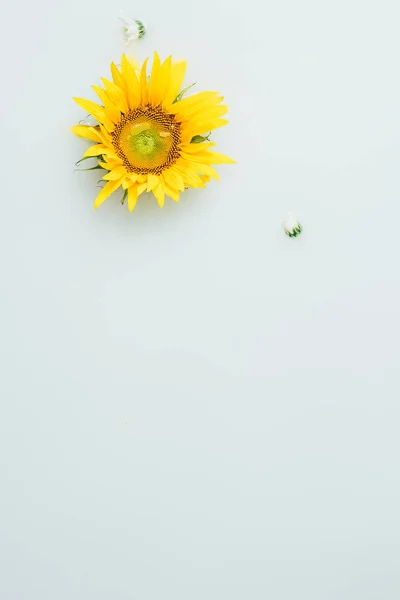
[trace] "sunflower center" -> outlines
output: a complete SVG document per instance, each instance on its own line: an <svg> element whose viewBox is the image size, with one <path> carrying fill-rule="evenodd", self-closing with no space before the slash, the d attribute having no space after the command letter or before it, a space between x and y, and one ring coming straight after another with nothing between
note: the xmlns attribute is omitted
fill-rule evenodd
<svg viewBox="0 0 400 600"><path fill-rule="evenodd" d="M116 153L122 160L128 171L143 174L153 173L158 174L175 163L179 157L180 131L180 125L175 122L174 115L167 114L159 107L144 106L131 111L124 115L112 134L113 142Z"/></svg>
<svg viewBox="0 0 400 600"><path fill-rule="evenodd" d="M130 144L132 150L140 154L144 157L152 156L157 149L160 141L156 132L148 130L137 134L133 133L128 140Z"/></svg>

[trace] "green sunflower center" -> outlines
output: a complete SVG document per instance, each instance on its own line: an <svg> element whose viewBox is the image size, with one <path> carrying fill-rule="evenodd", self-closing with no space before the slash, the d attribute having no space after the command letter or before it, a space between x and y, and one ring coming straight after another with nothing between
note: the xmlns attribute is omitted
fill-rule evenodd
<svg viewBox="0 0 400 600"><path fill-rule="evenodd" d="M128 142L133 152L136 152L140 154L144 157L148 157L153 155L159 149L160 145L160 139L156 131L147 130L142 132L138 134L132 134Z"/></svg>
<svg viewBox="0 0 400 600"><path fill-rule="evenodd" d="M169 115L158 107L145 106L132 111L123 116L112 134L113 144L117 154L122 160L128 171L144 174L150 173L159 174L165 169L170 167L179 158L180 130L180 125L176 123L173 115Z"/></svg>

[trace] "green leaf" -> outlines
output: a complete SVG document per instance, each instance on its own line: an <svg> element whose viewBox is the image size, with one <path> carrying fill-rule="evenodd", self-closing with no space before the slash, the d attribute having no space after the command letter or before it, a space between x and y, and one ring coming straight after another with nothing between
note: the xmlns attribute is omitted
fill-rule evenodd
<svg viewBox="0 0 400 600"><path fill-rule="evenodd" d="M185 88L179 93L174 101L174 103L176 103L180 101L183 97L192 87L196 85L196 82L194 82L194 83Z"/></svg>
<svg viewBox="0 0 400 600"><path fill-rule="evenodd" d="M77 161L75 164L77 166L82 162L91 158L97 158L95 157L91 157L88 156L84 157Z"/></svg>
<svg viewBox="0 0 400 600"><path fill-rule="evenodd" d="M102 155L98 155L100 156L87 156L82 158L75 163L76 167L77 166L82 162L86 160L93 159L97 160L99 162L97 163L104 162L104 156ZM87 169L80 169L83 170L91 170L97 168L104 168L99 166L98 166Z"/></svg>
<svg viewBox="0 0 400 600"><path fill-rule="evenodd" d="M124 192L123 196L121 200L121 204L123 205L128 194L128 190L126 189Z"/></svg>
<svg viewBox="0 0 400 600"><path fill-rule="evenodd" d="M74 170L77 171L87 171L99 169L103 169L104 168L99 165L97 165L95 166L90 168L76 169Z"/></svg>
<svg viewBox="0 0 400 600"><path fill-rule="evenodd" d="M211 135L211 131L208 135L208 136L196 135L191 139L191 143L202 143L206 141L209 141L209 137Z"/></svg>

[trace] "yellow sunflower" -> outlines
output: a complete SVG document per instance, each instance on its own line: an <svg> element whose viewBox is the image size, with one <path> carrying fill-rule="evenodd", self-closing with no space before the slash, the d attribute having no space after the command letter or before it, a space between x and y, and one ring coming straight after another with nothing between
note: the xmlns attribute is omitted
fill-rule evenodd
<svg viewBox="0 0 400 600"><path fill-rule="evenodd" d="M155 52L150 77L147 76L147 59L141 68L123 54L120 69L112 62L111 67L112 80L102 79L103 87L92 86L102 104L79 98L73 99L98 122L96 126L78 125L73 128L74 134L95 142L84 154L84 158L94 157L98 162L97 167L108 171L103 178L106 183L93 204L96 210L120 185L124 191L122 202L127 198L130 212L134 209L139 195L146 191L154 193L160 207L164 205L165 194L177 202L184 188L204 188L211 177L218 180L218 174L211 165L236 162L226 156L210 150L215 144L209 141L205 134L228 123L222 117L227 111L227 107L221 103L223 99L218 93L210 91L202 92L183 98L187 89L180 92L186 69L186 62L173 63L171 56L161 64L159 56Z"/></svg>

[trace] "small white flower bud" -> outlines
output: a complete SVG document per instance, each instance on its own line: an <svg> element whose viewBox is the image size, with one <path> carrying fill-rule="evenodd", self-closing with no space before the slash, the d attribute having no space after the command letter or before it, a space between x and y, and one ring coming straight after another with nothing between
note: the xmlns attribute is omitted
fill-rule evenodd
<svg viewBox="0 0 400 600"><path fill-rule="evenodd" d="M297 237L302 231L302 227L292 212L288 212L286 219L283 221L282 225L286 234L290 237Z"/></svg>
<svg viewBox="0 0 400 600"><path fill-rule="evenodd" d="M123 29L125 40L125 45L129 44L133 41L141 38L145 35L146 31L145 25L142 21L135 19L128 19L121 15L119 18L123 24Z"/></svg>

